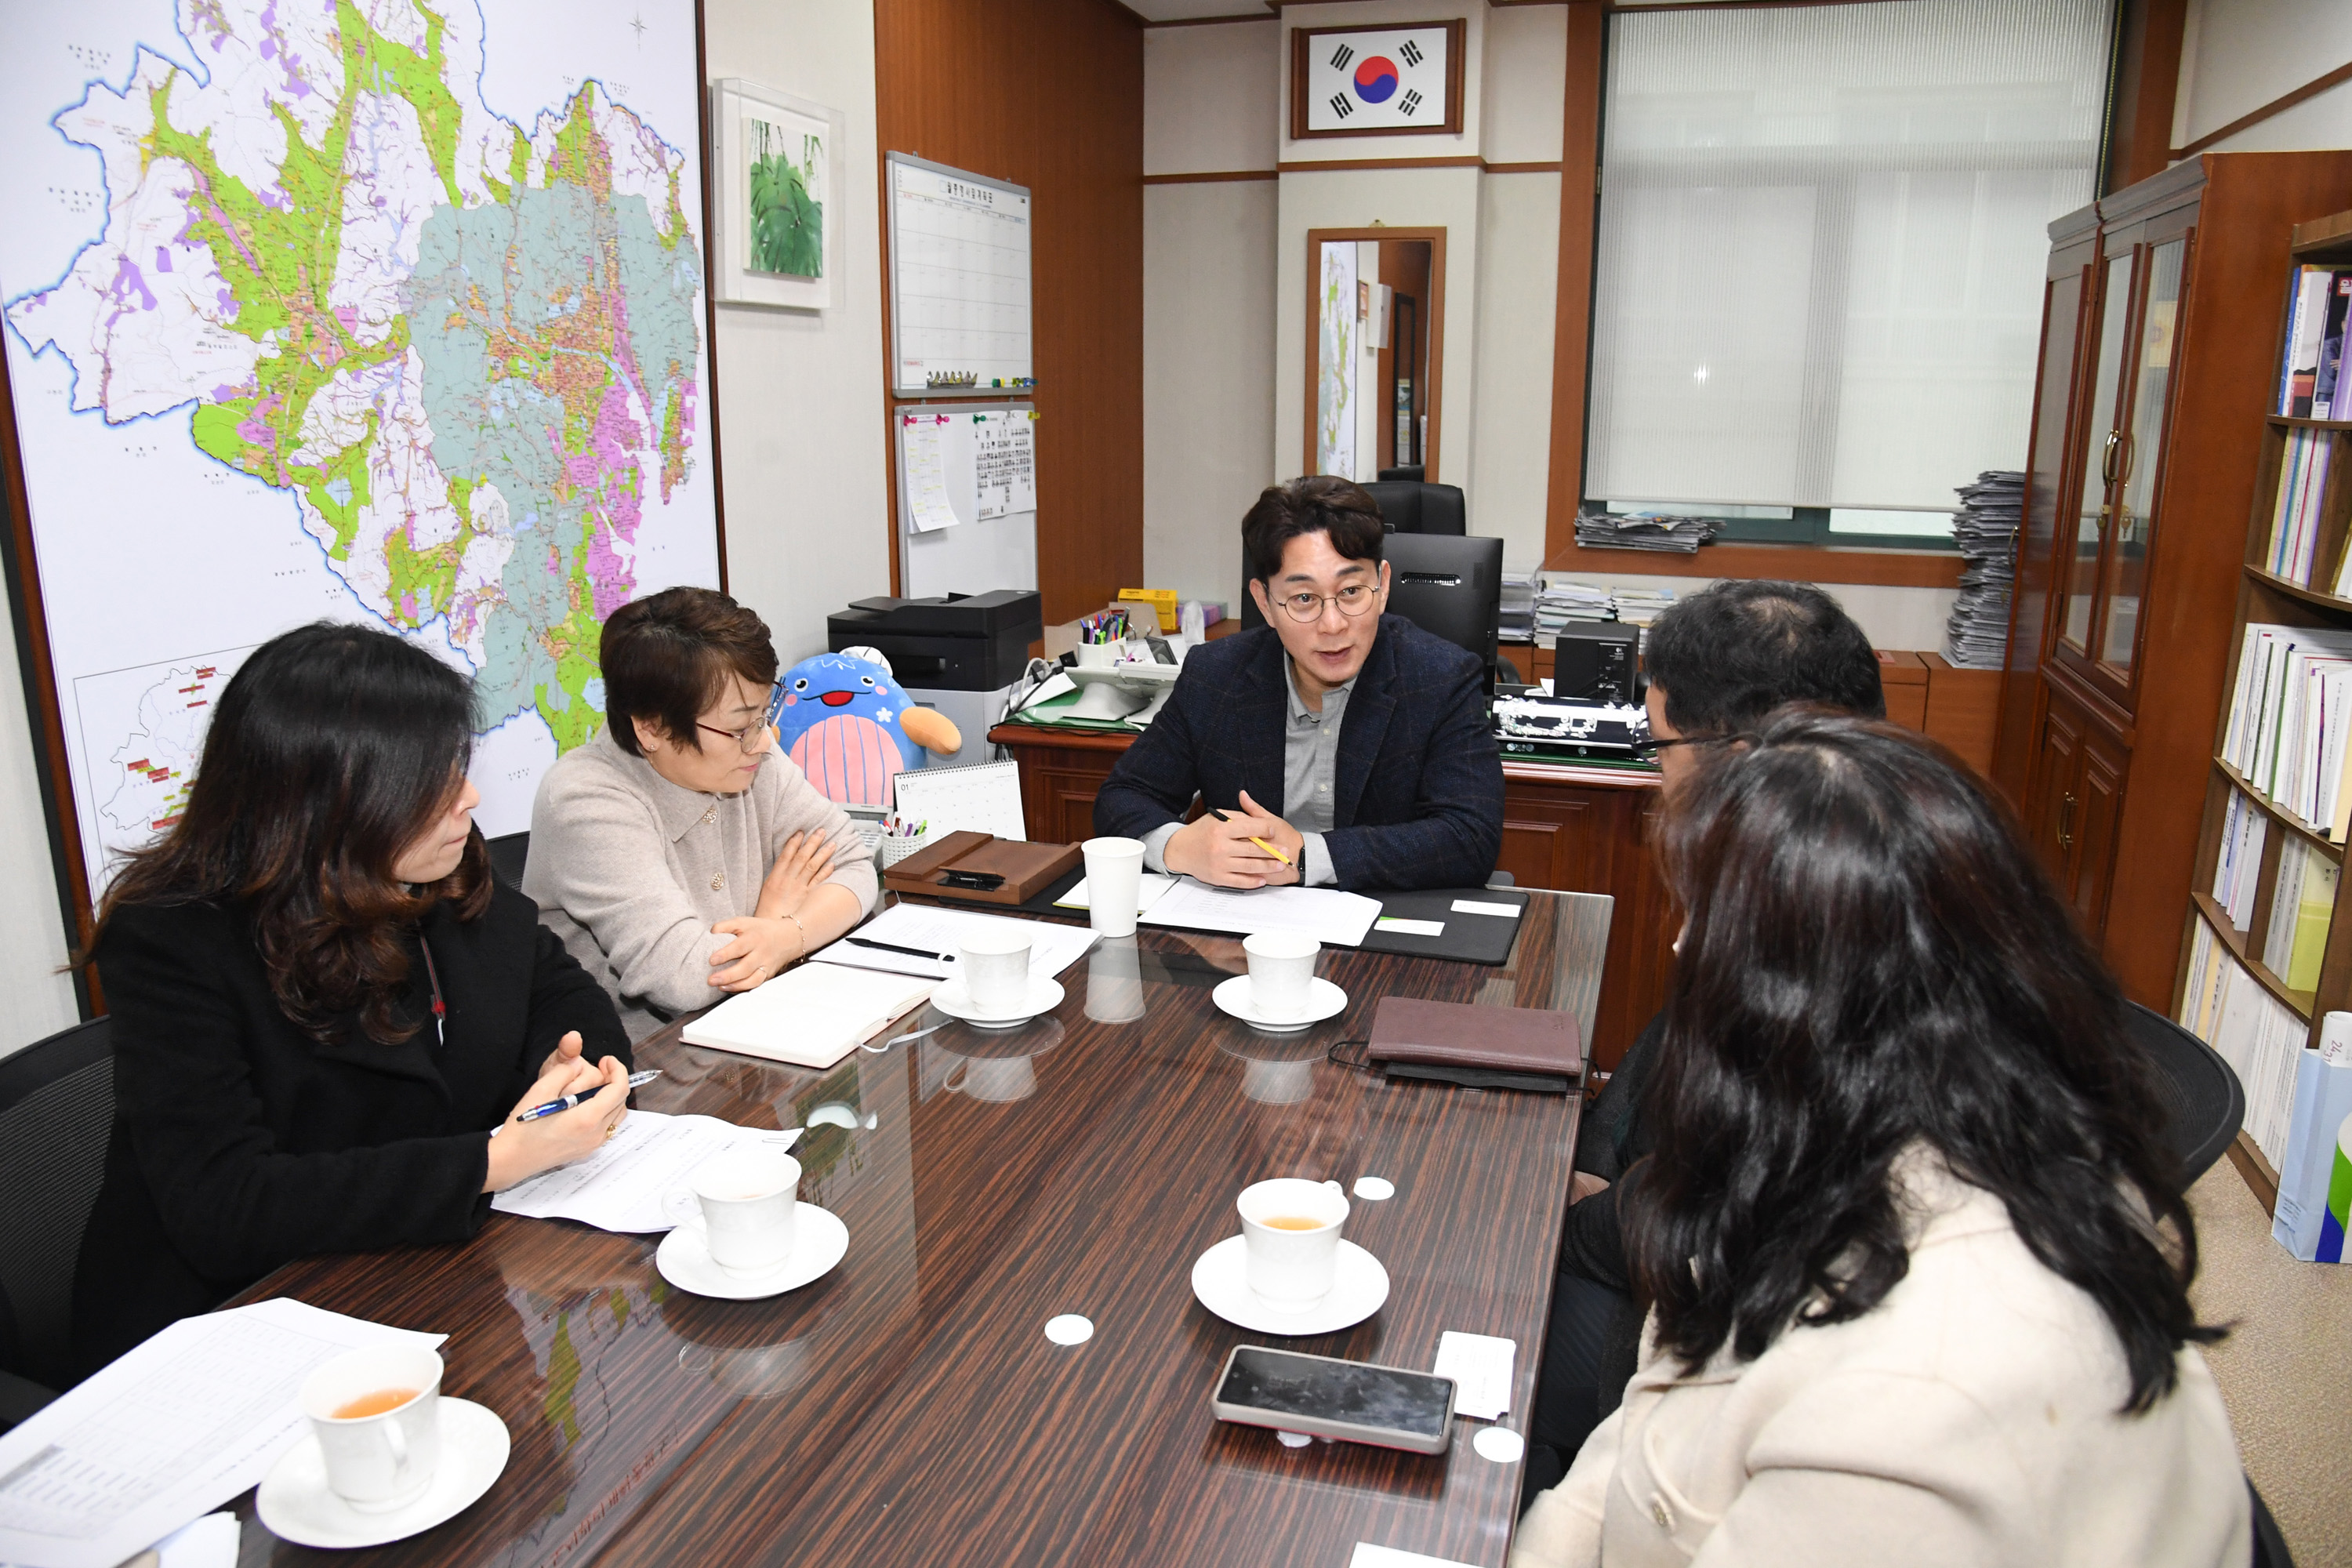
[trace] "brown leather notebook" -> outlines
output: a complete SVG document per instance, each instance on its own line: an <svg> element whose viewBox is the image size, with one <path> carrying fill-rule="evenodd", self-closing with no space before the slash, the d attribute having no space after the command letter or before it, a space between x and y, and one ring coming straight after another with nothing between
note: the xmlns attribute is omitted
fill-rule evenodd
<svg viewBox="0 0 2352 1568"><path fill-rule="evenodd" d="M1481 1088L1500 1088L1563 1093L1571 1089L1581 1072L1580 1032L1573 1016L1559 1011L1459 1004L1390 996L1378 1003L1365 1054L1367 1064L1381 1067L1390 1077L1433 1079Z"/></svg>
<svg viewBox="0 0 2352 1568"><path fill-rule="evenodd" d="M1080 864L1084 856L1080 846L1004 840L976 831L958 831L883 871L883 886L893 890L916 893L940 892L966 901L1011 905L1021 904ZM994 888L957 887L948 879L950 871L1003 879Z"/></svg>

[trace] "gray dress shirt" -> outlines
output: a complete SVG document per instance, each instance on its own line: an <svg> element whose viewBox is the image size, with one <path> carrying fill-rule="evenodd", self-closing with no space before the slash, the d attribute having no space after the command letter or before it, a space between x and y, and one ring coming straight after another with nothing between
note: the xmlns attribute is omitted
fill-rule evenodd
<svg viewBox="0 0 2352 1568"><path fill-rule="evenodd" d="M1335 773L1340 733L1353 679L1326 690L1320 712L1308 710L1297 689L1295 664L1286 652L1285 664L1287 718L1285 737L1285 795L1280 816L1303 835L1301 880L1307 886L1335 886L1336 870L1322 837L1334 826ZM1182 825L1171 823L1155 829L1145 837L1147 868L1165 873L1164 848Z"/></svg>

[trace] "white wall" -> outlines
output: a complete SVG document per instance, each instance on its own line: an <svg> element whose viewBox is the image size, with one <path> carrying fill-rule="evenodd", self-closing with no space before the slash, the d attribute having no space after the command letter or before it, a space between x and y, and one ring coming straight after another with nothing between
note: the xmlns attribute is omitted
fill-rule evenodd
<svg viewBox="0 0 2352 1568"><path fill-rule="evenodd" d="M1144 570L1149 584L1239 609L1239 520L1263 488L1276 479L1275 378L1276 186L1267 180L1150 185L1144 191ZM1149 31L1146 39L1172 33L1226 33L1241 28L1216 26Z"/></svg>
<svg viewBox="0 0 2352 1568"><path fill-rule="evenodd" d="M1275 169L1281 100L1280 26L1271 14L1260 22L1147 29L1143 34L1145 68L1144 173L1150 174Z"/></svg>
<svg viewBox="0 0 2352 1568"><path fill-rule="evenodd" d="M705 21L709 71L715 78L739 77L838 108L846 120L845 180L827 219L844 224L842 305L823 314L731 306L719 306L715 353L730 589L768 621L785 665L825 649L824 617L855 598L888 593L885 426L873 8L818 0L707 0Z"/></svg>
<svg viewBox="0 0 2352 1568"><path fill-rule="evenodd" d="M2352 6L2340 0L2189 0L2171 145L2187 145L2352 59ZM2215 144L2212 151L2297 151L2352 146L2352 83L2341 85Z"/></svg>
<svg viewBox="0 0 2352 1568"><path fill-rule="evenodd" d="M1507 563L1532 567L1543 559L1549 477L1560 184L1558 174L1489 174L1481 179L1476 376L1465 486L1472 532L1504 538ZM1458 460L1446 464L1448 479L1465 471Z"/></svg>
<svg viewBox="0 0 2352 1568"><path fill-rule="evenodd" d="M1562 157L1568 11L1563 4L1502 7L1489 12L1485 31L1482 98L1483 156L1490 163L1556 162Z"/></svg>

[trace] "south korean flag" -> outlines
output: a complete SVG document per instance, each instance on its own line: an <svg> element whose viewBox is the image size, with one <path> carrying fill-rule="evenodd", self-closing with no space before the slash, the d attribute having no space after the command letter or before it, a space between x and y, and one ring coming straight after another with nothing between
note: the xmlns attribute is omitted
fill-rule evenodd
<svg viewBox="0 0 2352 1568"><path fill-rule="evenodd" d="M1443 26L1321 33L1307 38L1307 124L1308 131L1349 132L1423 128L1442 130L1447 120L1448 28Z"/></svg>

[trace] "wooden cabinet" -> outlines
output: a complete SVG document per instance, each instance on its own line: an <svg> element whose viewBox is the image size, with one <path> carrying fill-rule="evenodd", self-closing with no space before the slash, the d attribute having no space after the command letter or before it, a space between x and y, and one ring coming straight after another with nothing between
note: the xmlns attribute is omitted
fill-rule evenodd
<svg viewBox="0 0 2352 1568"><path fill-rule="evenodd" d="M2252 415L2272 393L2292 225L2352 205L2352 152L2201 154L2053 223L2017 580L1992 776L2017 804L2046 863L2130 997L2163 1011L2171 1005L2211 744L2230 660L2230 638L2263 427Z"/></svg>

